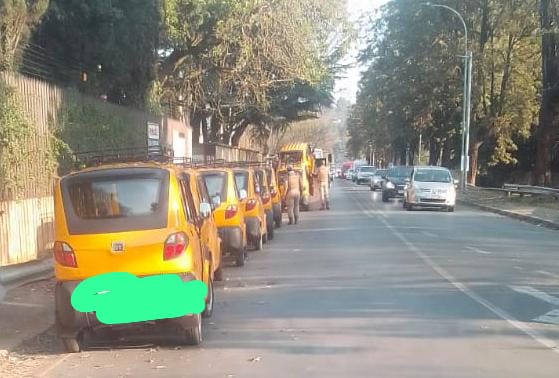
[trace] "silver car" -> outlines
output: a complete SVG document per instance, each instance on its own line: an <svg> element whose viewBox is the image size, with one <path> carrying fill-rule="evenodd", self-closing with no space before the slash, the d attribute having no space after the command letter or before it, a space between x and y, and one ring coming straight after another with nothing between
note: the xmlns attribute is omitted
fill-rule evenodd
<svg viewBox="0 0 559 378"><path fill-rule="evenodd" d="M371 191L376 191L377 189L381 189L383 188L384 180L385 182L384 177L386 174L386 170L384 169L378 169L373 176L370 177L369 185Z"/></svg>
<svg viewBox="0 0 559 378"><path fill-rule="evenodd" d="M458 181L453 179L451 172L447 169L442 167L427 166L429 167L415 167L412 174L411 179L407 180L404 196L404 208L411 211L414 207L431 208L439 208L450 212L454 212L456 201L456 188Z"/></svg>
<svg viewBox="0 0 559 378"><path fill-rule="evenodd" d="M356 180L357 185L361 185L363 183L367 183L370 181L370 177L371 177L375 174L376 170L376 168L372 166L362 166L357 169Z"/></svg>

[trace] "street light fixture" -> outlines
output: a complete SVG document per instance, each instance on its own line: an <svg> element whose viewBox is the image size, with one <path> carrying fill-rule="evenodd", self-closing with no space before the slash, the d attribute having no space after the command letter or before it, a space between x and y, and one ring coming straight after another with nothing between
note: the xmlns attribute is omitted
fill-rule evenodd
<svg viewBox="0 0 559 378"><path fill-rule="evenodd" d="M448 6L440 4L424 3L421 5L432 7L443 8L455 14L459 18L462 23L464 28L465 46L465 51L464 60L465 58L464 71L463 110L462 125L462 141L461 164L461 187L464 192L467 187L467 174L469 170L469 142L470 124L471 110L472 64L473 56L472 52L468 50L468 29L463 17L457 10Z"/></svg>

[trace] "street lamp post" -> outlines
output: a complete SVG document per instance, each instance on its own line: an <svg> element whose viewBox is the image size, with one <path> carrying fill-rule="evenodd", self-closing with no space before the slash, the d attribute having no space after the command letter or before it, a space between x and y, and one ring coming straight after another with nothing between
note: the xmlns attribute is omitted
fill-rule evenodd
<svg viewBox="0 0 559 378"><path fill-rule="evenodd" d="M472 52L468 50L468 31L467 26L461 14L453 8L440 4L425 3L424 6L443 8L452 12L459 18L464 27L465 49L464 61L465 59L464 69L463 107L462 122L462 141L461 164L461 187L464 192L467 187L467 174L469 170L469 138L470 126L471 100L472 64L473 56Z"/></svg>

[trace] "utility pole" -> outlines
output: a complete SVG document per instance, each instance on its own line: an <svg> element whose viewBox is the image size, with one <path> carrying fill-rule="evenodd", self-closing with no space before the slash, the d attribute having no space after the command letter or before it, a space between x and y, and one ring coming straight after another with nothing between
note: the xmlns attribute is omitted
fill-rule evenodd
<svg viewBox="0 0 559 378"><path fill-rule="evenodd" d="M462 191L466 191L467 187L467 179L469 168L469 136L471 112L472 67L473 53L468 48L468 29L463 17L457 10L448 6L440 4L425 3L422 5L433 7L443 8L452 12L459 18L464 28L465 49L464 60L464 83L463 94L462 129L462 141L461 164L461 182L460 182Z"/></svg>

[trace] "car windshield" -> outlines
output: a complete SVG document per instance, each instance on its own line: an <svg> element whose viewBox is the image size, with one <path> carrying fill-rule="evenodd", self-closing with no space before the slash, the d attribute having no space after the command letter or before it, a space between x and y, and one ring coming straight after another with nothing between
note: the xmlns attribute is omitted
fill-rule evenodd
<svg viewBox="0 0 559 378"><path fill-rule="evenodd" d="M375 167L361 167L359 170L359 172L364 173L373 173L377 170L376 169Z"/></svg>
<svg viewBox="0 0 559 378"><path fill-rule="evenodd" d="M410 177L412 170L412 168L404 167L400 168L394 168L390 170L389 169L388 175L389 177L398 178L403 178Z"/></svg>
<svg viewBox="0 0 559 378"><path fill-rule="evenodd" d="M452 183L452 178L449 172L444 170L434 169L420 169L415 172L414 177L414 181L421 182L445 183Z"/></svg>
<svg viewBox="0 0 559 378"><path fill-rule="evenodd" d="M375 173L376 176L382 176L386 174L386 170L377 170Z"/></svg>
<svg viewBox="0 0 559 378"><path fill-rule="evenodd" d="M203 174L204 180L206 184L207 189L212 201L215 205L219 205L227 201L227 176L225 172L217 172L213 173L207 173Z"/></svg>

